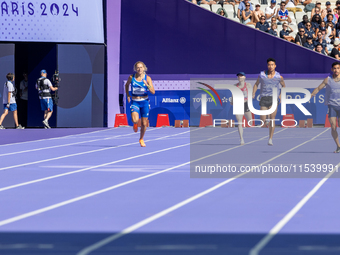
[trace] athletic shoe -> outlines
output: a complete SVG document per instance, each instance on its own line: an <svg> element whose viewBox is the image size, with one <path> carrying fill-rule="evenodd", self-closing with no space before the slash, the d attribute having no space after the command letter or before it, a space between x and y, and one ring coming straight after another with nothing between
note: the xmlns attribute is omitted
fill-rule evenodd
<svg viewBox="0 0 340 255"><path fill-rule="evenodd" d="M17 129L25 129L25 127L23 127L19 124L16 128Z"/></svg>
<svg viewBox="0 0 340 255"><path fill-rule="evenodd" d="M2 125L0 125L0 129L4 129L6 128Z"/></svg>
<svg viewBox="0 0 340 255"><path fill-rule="evenodd" d="M340 147L336 147L338 148L333 152L335 153L339 153L340 151Z"/></svg>
<svg viewBox="0 0 340 255"><path fill-rule="evenodd" d="M45 128L50 129L51 127L49 125L47 120L45 119L42 123L44 124Z"/></svg>
<svg viewBox="0 0 340 255"><path fill-rule="evenodd" d="M133 124L133 131L136 132L138 131L138 124Z"/></svg>
<svg viewBox="0 0 340 255"><path fill-rule="evenodd" d="M141 146L142 147L146 147L146 146L143 139L140 139L139 142Z"/></svg>
<svg viewBox="0 0 340 255"><path fill-rule="evenodd" d="M269 139L268 141L268 145L272 146L273 144L272 139Z"/></svg>
<svg viewBox="0 0 340 255"><path fill-rule="evenodd" d="M240 145L244 145L245 143L243 139L241 139L240 144Z"/></svg>

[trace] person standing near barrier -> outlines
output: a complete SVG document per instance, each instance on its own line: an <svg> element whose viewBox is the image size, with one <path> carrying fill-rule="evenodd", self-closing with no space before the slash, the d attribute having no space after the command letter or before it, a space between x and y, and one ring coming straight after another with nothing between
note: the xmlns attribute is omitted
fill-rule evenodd
<svg viewBox="0 0 340 255"><path fill-rule="evenodd" d="M246 83L245 81L246 77L244 72L239 72L238 74L237 72L238 81L240 81L236 84L234 85L236 86L243 92L244 100L244 114L240 115L236 115L236 117L238 124L238 130L240 137L240 144L242 145L246 144L244 143L243 134L243 119L244 115L247 121L248 121L252 119L252 115L248 107L248 89L251 89L252 87L250 83ZM231 100L230 104L233 105L233 101Z"/></svg>
<svg viewBox="0 0 340 255"><path fill-rule="evenodd" d="M47 74L46 70L41 70L40 75L41 73L41 77L37 80L36 84L36 88L39 92L39 97L42 111L44 111L44 119L42 123L44 124L45 129L49 129L51 128L49 125L48 121L52 115L53 111L53 102L51 94L51 91L55 91L59 89L54 87L53 86L49 79L47 79Z"/></svg>
<svg viewBox="0 0 340 255"><path fill-rule="evenodd" d="M27 126L27 115L28 97L28 76L26 72L23 73L23 78L24 78L20 83L20 95L19 114L19 119L21 123L25 126Z"/></svg>
<svg viewBox="0 0 340 255"><path fill-rule="evenodd" d="M142 147L146 146L143 139L145 134L148 122L149 110L150 108L148 96L148 90L151 94L155 94L155 90L150 76L146 75L147 67L143 62L139 61L135 63L134 68L135 74L131 75L125 85L125 89L127 97L128 102L132 101L130 108L131 110L131 116L133 124L133 128L134 132L138 132L139 113L141 116L141 123L140 138L139 142ZM131 83L131 96L129 91L129 87Z"/></svg>
<svg viewBox="0 0 340 255"><path fill-rule="evenodd" d="M14 82L15 77L13 73L8 73L6 76L7 80L5 84L4 83L3 96L4 113L1 115L0 120L0 129L4 129L6 128L2 125L4 118L8 115L8 111L12 111L16 127L16 129L23 129L25 128L18 124L17 103L16 105L15 94L15 90L13 82Z"/></svg>
<svg viewBox="0 0 340 255"><path fill-rule="evenodd" d="M261 84L260 98L261 97L259 105L260 105L260 110L268 110L272 107L273 101L273 88L277 88L277 95L278 105L281 98L280 88L285 86L284 80L280 73L275 70L276 66L276 60L270 57L267 61L267 66L268 70L261 72L254 86L253 91L253 98L255 98L255 94L258 88L259 84ZM275 110L269 117L271 121L269 124L269 136L268 145L273 145L272 141L275 128L275 122L274 120L276 116L277 110L277 106ZM266 115L261 115L262 124L266 123Z"/></svg>
<svg viewBox="0 0 340 255"><path fill-rule="evenodd" d="M331 69L333 74L324 79L324 81L316 88L312 91L311 97L313 97L322 89L326 86L325 100L325 104L328 105L328 115L331 126L331 133L334 140L338 148L333 153L340 153L340 146L337 129L337 117L340 125L340 62L334 62Z"/></svg>

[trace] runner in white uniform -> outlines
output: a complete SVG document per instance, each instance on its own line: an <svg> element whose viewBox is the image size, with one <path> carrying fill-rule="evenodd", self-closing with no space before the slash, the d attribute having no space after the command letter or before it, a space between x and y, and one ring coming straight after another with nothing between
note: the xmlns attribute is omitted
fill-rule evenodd
<svg viewBox="0 0 340 255"><path fill-rule="evenodd" d="M338 148L333 152L338 153L340 152L340 145L338 135L336 122L338 117L339 125L340 127L340 63L335 61L332 65L332 69L333 75L326 78L324 80L317 88L315 88L310 97L313 97L322 89L326 86L325 103L328 107L328 115L331 126L331 133L334 140Z"/></svg>
<svg viewBox="0 0 340 255"><path fill-rule="evenodd" d="M267 65L268 71L261 72L254 86L253 91L253 99L260 83L261 85L261 89L260 110L267 110L272 107L273 93L273 88L277 88L278 103L280 103L281 95L280 91L281 87L285 87L284 79L279 73L275 71L276 65L276 60L270 57L267 61ZM275 128L275 123L273 120L269 125L269 136L268 145L273 145L272 141ZM275 119L277 111L277 107L274 112L270 114L269 119ZM261 115L261 119L265 124L267 115Z"/></svg>
<svg viewBox="0 0 340 255"><path fill-rule="evenodd" d="M245 81L246 77L244 72L239 72L238 74L237 72L238 81L240 81L236 84L234 85L241 89L242 93L243 91L244 99L244 114L240 115L236 115L236 118L238 123L242 123L244 115L248 122L252 117L252 115L248 107L248 89L252 89L252 85L250 83L246 83ZM238 129L240 137L240 144L243 145L244 145L243 133L243 126L242 124L238 124ZM233 101L230 101L231 105L233 105Z"/></svg>

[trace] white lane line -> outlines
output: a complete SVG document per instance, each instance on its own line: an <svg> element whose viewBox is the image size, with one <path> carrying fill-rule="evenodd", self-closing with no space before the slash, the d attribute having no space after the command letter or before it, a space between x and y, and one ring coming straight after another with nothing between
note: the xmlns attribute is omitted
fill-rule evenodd
<svg viewBox="0 0 340 255"><path fill-rule="evenodd" d="M36 140L21 142L6 144L0 145L0 147L7 146L22 144L29 143L37 142L41 141L45 141L52 140L61 139L74 136L80 136L82 135L95 133L109 131L109 130L113 130L115 128L106 128L108 129L95 131L85 133L69 135L65 136L50 138Z"/></svg>
<svg viewBox="0 0 340 255"><path fill-rule="evenodd" d="M0 227L5 225L11 223L33 216L38 214L58 208L62 206L70 204L90 197L107 192L120 187L142 180L172 170L189 164L211 156L217 155L243 146L245 145L238 145L222 151L191 161L172 167L168 168L164 170L137 178L128 181L103 189L93 192L71 199L49 206L33 211L4 220L0 222ZM212 138L194 142L194 143L198 143L203 141L215 139L217 137L229 134L229 133L213 137ZM262 140L269 136L263 136L265 137L246 143L249 144ZM112 162L93 167L91 169L112 164ZM147 153L143 155L132 157L130 158L134 158L147 155L153 154L153 152ZM171 147L176 148L186 146L190 144L179 145L181 146ZM171 148L167 148L160 151L165 151ZM237 132L237 130L230 132L231 133ZM276 133L282 132L282 130ZM121 161L123 160L118 160Z"/></svg>
<svg viewBox="0 0 340 255"><path fill-rule="evenodd" d="M96 152L114 149L122 147L125 147L130 145L139 144L139 142L135 142L131 143L120 145L114 147L104 148L88 151L72 154L57 157L53 158L36 161L27 163L0 168L0 171L3 171L9 169L31 165L41 163L55 160L72 157ZM190 130L192 131L188 131L173 135L162 137L145 141L146 142L156 141L162 139L173 136L175 136L186 133L190 132L194 132L196 130Z"/></svg>
<svg viewBox="0 0 340 255"><path fill-rule="evenodd" d="M22 153L31 152L37 151L50 149L57 148L74 145L86 143L94 142L98 141L114 139L114 138L128 136L138 134L139 132L137 133L132 133L121 135L114 136L112 137L102 138L98 139L90 140L79 142L72 143L59 145L46 147L42 147L40 148L27 150L14 152L2 154L0 154L0 157L5 156L14 155ZM155 129L148 130L148 133L152 131L156 130L159 128Z"/></svg>
<svg viewBox="0 0 340 255"><path fill-rule="evenodd" d="M249 253L251 255L258 255L259 253L271 240L296 214L310 199L322 186L331 176L335 171L334 169L333 171L327 174L302 200L300 200L298 204L273 227L265 237L261 239L259 243L258 243L253 247ZM340 162L337 166L337 169L340 165Z"/></svg>
<svg viewBox="0 0 340 255"><path fill-rule="evenodd" d="M93 169L110 165L125 161L157 153L165 151L182 147L189 145L193 143L188 143L186 144L177 146L151 152L130 157L114 161L107 163L102 164L81 169L69 172L51 176L34 180L9 186L1 188L0 187L0 192L11 189L23 186L48 180L65 176L90 170ZM214 137L214 138L227 135L236 132L237 130L227 133ZM182 133L176 134L171 136L179 135L185 133L197 131L195 130L193 131L187 131ZM161 137L163 138L154 139L157 140L168 138L166 137ZM194 143L197 143L202 141L198 141ZM208 140L212 139L211 137L210 139L206 139Z"/></svg>
<svg viewBox="0 0 340 255"><path fill-rule="evenodd" d="M206 190L168 208L141 221L123 230L119 233L110 236L98 242L83 249L76 254L79 255L86 255L104 246L113 241L118 239L123 236L128 234L152 222L180 208L204 196L205 195L210 193L240 177L248 173L245 172L218 184ZM317 137L324 133L324 131L311 139L292 148L258 165L267 163L305 144L308 142L312 141ZM201 158L197 160L201 160Z"/></svg>

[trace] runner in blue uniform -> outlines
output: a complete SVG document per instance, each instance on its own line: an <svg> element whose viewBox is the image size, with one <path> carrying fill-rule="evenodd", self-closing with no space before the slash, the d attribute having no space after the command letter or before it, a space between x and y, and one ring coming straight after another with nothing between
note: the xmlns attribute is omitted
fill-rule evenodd
<svg viewBox="0 0 340 255"><path fill-rule="evenodd" d="M149 114L149 107L148 90L151 94L155 94L155 90L150 77L146 75L147 67L143 62L139 61L135 63L134 68L135 74L131 75L125 85L125 89L127 96L128 102L132 101L130 108L131 110L131 116L133 124L133 129L136 133L138 130L139 113L141 116L141 123L140 138L139 142L142 147L146 146L143 139L146 131L147 126L147 122ZM131 96L129 90L129 86L131 83Z"/></svg>
<svg viewBox="0 0 340 255"><path fill-rule="evenodd" d="M331 133L334 140L338 148L333 152L338 153L340 152L340 145L338 135L336 122L338 117L340 118L340 63L335 61L332 65L332 71L333 75L326 78L324 80L317 88L315 88L310 97L314 97L322 88L326 87L325 100L325 104L328 105L328 115L331 126ZM339 120L338 119L340 125L340 119Z"/></svg>
<svg viewBox="0 0 340 255"><path fill-rule="evenodd" d="M279 72L275 71L276 65L276 60L270 57L267 61L267 66L268 70L261 72L254 86L253 91L253 99L260 83L261 87L260 97L261 97L259 105L260 105L260 110L267 110L272 107L273 93L273 88L277 88L277 99L279 104L281 97L281 92L280 94L281 86L285 87L284 79ZM275 122L271 121L269 124L269 136L268 145L273 145L272 141L275 128ZM270 114L269 119L275 119L277 111L277 107L274 112ZM261 119L265 124L267 115L261 115Z"/></svg>

